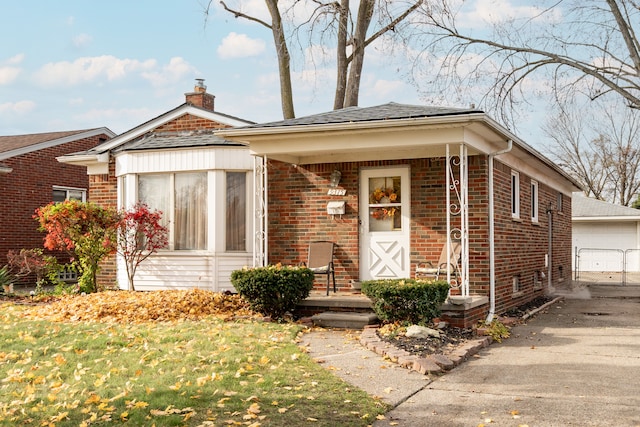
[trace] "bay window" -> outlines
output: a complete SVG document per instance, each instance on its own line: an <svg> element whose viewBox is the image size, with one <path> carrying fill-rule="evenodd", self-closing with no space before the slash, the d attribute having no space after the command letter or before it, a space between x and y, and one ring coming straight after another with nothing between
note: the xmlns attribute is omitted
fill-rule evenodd
<svg viewBox="0 0 640 427"><path fill-rule="evenodd" d="M188 173L158 174L142 174L138 176L138 200L148 205L152 210L156 209L162 212L163 216L162 223L169 228L169 250L207 250L207 172L190 172Z"/></svg>

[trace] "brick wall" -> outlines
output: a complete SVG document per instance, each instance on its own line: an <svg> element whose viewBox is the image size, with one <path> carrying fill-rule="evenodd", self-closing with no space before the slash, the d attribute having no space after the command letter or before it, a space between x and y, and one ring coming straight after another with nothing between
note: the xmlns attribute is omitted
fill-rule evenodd
<svg viewBox="0 0 640 427"><path fill-rule="evenodd" d="M103 207L117 209L117 179L115 175L115 160L110 157L108 174L94 175L89 176L89 199L93 202ZM117 288L117 282L116 261L115 256L110 256L100 263L97 278L97 282L100 287L111 288Z"/></svg>
<svg viewBox="0 0 640 427"><path fill-rule="evenodd" d="M56 157L69 153L86 150L95 146L103 140L108 139L107 135L103 134L13 157L2 162L13 170L10 174L0 174L0 191L3 196L3 202L0 208L0 266L7 262L6 255L8 251L43 247L44 234L37 230L37 222L32 218L36 209L51 202L53 186L60 186L89 189L89 180L85 167L64 164L57 161Z"/></svg>
<svg viewBox="0 0 640 427"><path fill-rule="evenodd" d="M195 130L216 129L228 128L230 126L188 114L186 114L175 119L160 126L153 131L158 132L175 132Z"/></svg>
<svg viewBox="0 0 640 427"><path fill-rule="evenodd" d="M437 261L446 242L446 225L445 160L440 158L397 161L360 162L296 166L271 160L268 164L269 230L269 262L295 265L306 260L309 242L316 240L330 240L337 244L335 255L336 281L340 289L349 289L351 280L359 279L358 190L359 168L379 166L410 165L411 178L411 247L410 260L412 273L418 261ZM521 222L511 219L511 169L496 161L494 172L496 225L496 312L504 312L543 293L545 287L534 289L534 272L544 270L544 258L548 245L546 205L557 200L558 193L539 183L539 224L531 223L530 194L530 178L520 173ZM489 296L488 165L486 156L472 156L468 163L470 293ZM564 196L563 213L554 213L554 280L558 281L561 267L568 281L570 272L571 242L571 223L570 198ZM327 196L331 172L336 169L342 172L340 187L347 191L346 196ZM346 200L346 214L341 218L332 219L325 211L328 200ZM513 278L520 274L521 292L513 295ZM325 276L320 276L316 281L317 289L326 286Z"/></svg>

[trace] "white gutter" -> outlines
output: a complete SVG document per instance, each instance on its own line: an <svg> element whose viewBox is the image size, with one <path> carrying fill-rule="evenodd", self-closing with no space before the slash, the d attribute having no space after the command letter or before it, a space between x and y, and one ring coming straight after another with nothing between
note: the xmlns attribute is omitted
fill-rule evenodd
<svg viewBox="0 0 640 427"><path fill-rule="evenodd" d="M495 235L494 200L494 181L493 177L494 167L494 157L498 155L506 153L512 150L513 145L513 141L509 139L506 148L489 154L489 175L488 179L489 193L489 241L490 293L490 307L489 312L486 318L486 322L489 323L492 321L495 314Z"/></svg>

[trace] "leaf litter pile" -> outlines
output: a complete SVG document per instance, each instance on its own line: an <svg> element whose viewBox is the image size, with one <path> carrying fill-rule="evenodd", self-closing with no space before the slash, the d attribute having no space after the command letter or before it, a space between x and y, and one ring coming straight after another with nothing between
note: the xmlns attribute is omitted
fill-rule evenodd
<svg viewBox="0 0 640 427"><path fill-rule="evenodd" d="M256 317L255 313L251 311L246 303L237 295L214 292L203 290L193 289L191 290L177 290L142 292L111 291L66 297L55 301L35 306L27 315L37 318L58 321L91 321L137 323L146 322L159 322L189 320L197 320L210 316L216 316L227 319L242 317Z"/></svg>

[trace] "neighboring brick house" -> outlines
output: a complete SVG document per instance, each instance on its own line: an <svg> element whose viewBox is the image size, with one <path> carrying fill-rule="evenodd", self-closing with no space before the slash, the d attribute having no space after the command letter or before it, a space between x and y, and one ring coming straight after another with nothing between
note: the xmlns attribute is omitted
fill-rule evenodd
<svg viewBox="0 0 640 427"><path fill-rule="evenodd" d="M53 201L61 201L71 198L86 200L89 182L84 168L57 162L56 158L65 154L81 150L87 150L112 138L116 134L104 127L92 129L9 136L0 136L0 190L3 195L3 202L0 208L0 266L7 262L6 254L12 250L42 248L44 234L37 229L37 224L33 217L36 209Z"/></svg>
<svg viewBox="0 0 640 427"><path fill-rule="evenodd" d="M451 297L442 310L453 324L466 327L483 318L492 318L541 295L555 283L570 278L571 258L571 193L578 190L577 184L558 167L481 111L406 105L391 103L369 108L353 107L312 116L219 131L219 136L250 145L251 152L262 158L256 180L256 193L265 195L256 205L267 207L255 217L264 219L256 224L256 259L258 263L298 264L306 259L308 243L317 240L330 240L336 243L335 260L336 278L340 289L347 289L351 282L379 278L414 278L417 265L425 261L437 262L444 247L453 252L454 242L462 246L457 275L447 276L454 286ZM344 204L344 215L328 210L330 201L332 206ZM341 181L334 189L330 183L335 170ZM317 286L325 286L324 278Z"/></svg>
<svg viewBox="0 0 640 427"><path fill-rule="evenodd" d="M230 272L252 263L252 206L253 160L246 145L225 140L214 135L214 130L234 126L245 126L253 123L214 110L214 96L206 92L203 81L199 80L193 92L187 93L185 103L92 149L65 156L58 160L64 163L85 166L89 177L89 193L91 200L104 206L130 208L138 202L144 202L152 208L162 211L165 223L169 229L169 247L158 252L144 262L136 272L135 290L178 289L202 288L220 291L231 290ZM128 283L124 263L117 264L113 258L103 264L98 279L102 285L127 289Z"/></svg>

